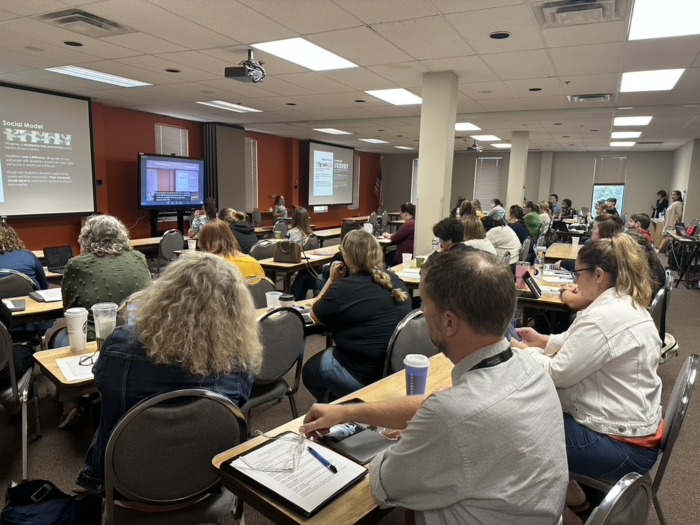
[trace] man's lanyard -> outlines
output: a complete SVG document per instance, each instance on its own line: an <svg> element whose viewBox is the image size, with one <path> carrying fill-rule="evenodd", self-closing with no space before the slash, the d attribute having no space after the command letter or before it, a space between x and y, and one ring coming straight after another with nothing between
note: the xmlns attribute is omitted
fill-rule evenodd
<svg viewBox="0 0 700 525"><path fill-rule="evenodd" d="M511 348L507 348L507 349L500 353L489 357L483 360L471 368L470 371L478 369L493 367L507 361L512 357L513 353Z"/></svg>

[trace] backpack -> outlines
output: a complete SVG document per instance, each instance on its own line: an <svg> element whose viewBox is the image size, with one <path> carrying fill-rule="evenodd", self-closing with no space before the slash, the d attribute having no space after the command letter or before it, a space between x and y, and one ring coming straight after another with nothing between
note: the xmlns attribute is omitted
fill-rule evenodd
<svg viewBox="0 0 700 525"><path fill-rule="evenodd" d="M69 496L56 487L52 482L44 480L29 480L7 488L5 499L5 506L0 514L0 525L93 525L102 521L102 498L92 493L87 493L75 496Z"/></svg>

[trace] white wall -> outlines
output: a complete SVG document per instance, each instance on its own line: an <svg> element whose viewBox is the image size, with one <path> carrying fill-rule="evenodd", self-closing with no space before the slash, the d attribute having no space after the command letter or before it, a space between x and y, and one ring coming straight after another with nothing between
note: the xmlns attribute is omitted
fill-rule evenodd
<svg viewBox="0 0 700 525"><path fill-rule="evenodd" d="M670 183L670 189L667 190L670 199L670 191L677 190L683 192L687 191L688 186L693 149L693 141L691 141L674 151L672 177Z"/></svg>

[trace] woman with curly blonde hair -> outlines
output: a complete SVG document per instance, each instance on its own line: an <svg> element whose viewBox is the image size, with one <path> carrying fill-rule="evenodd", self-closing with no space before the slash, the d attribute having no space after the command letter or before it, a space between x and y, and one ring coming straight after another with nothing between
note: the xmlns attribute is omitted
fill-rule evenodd
<svg viewBox="0 0 700 525"><path fill-rule="evenodd" d="M49 285L42 265L36 256L26 248L14 229L4 221L0 221L0 268L18 271L24 274L30 278L38 289L46 289Z"/></svg>
<svg viewBox="0 0 700 525"><path fill-rule="evenodd" d="M364 230L355 230L347 233L342 242L341 247L345 263L334 262L331 267L329 279L314 304L310 313L315 322L332 329L336 345L313 357L307 362L303 370L303 379L306 387L317 400L322 400L328 391L335 398L343 396L375 381L382 377L387 345L396 326L411 310L411 300L404 283L393 273L385 269L381 247L373 235Z"/></svg>
<svg viewBox="0 0 700 525"><path fill-rule="evenodd" d="M123 414L144 399L154 394L189 388L205 388L223 394L241 407L249 397L254 375L262 367L262 349L253 301L236 268L220 257L203 253L192 253L173 262L161 276L136 299L138 310L135 324L120 326L104 341L94 369L95 381L102 398L102 417L78 480L79 485L101 493L104 483L104 455L111 432Z"/></svg>

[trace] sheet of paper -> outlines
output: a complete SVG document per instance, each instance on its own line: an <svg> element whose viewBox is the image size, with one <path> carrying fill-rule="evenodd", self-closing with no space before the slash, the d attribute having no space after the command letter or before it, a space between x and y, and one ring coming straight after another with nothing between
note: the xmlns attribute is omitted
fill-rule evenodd
<svg viewBox="0 0 700 525"><path fill-rule="evenodd" d="M39 290L32 292L39 295L43 298L45 302L53 302L62 301L61 288L50 288L45 290Z"/></svg>
<svg viewBox="0 0 700 525"><path fill-rule="evenodd" d="M337 453L318 444L313 444L313 448L338 469L337 473L332 472L304 448L298 468L292 472L265 472L264 469L283 468L291 461L297 442L296 436L273 440L245 455L245 463L240 457L229 464L277 494L308 512L312 511L355 480L359 476L367 471L364 467Z"/></svg>
<svg viewBox="0 0 700 525"><path fill-rule="evenodd" d="M569 283L573 282L573 278L570 272L566 271L558 271L544 271L543 280L548 282L565 283Z"/></svg>
<svg viewBox="0 0 700 525"><path fill-rule="evenodd" d="M90 354L83 354L57 359L56 362L64 376L68 382L74 382L88 380L92 379L94 376L92 372L93 364L85 365L79 365L80 358Z"/></svg>

